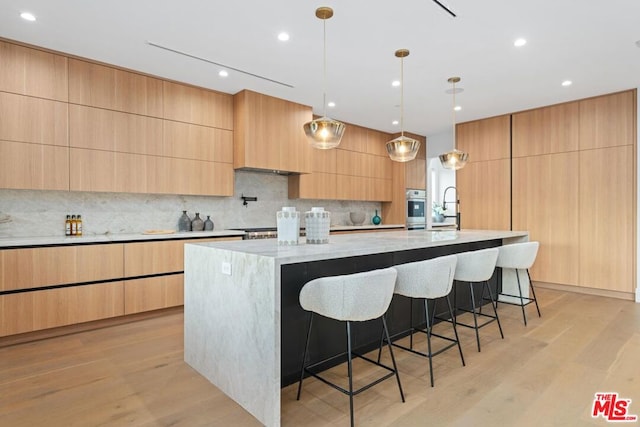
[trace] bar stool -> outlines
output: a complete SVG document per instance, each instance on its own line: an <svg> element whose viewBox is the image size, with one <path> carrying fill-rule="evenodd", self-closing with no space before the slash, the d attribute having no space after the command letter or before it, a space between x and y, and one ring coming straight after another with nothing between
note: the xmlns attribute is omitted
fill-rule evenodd
<svg viewBox="0 0 640 427"><path fill-rule="evenodd" d="M385 337L390 344L387 326L384 314L387 310L392 299L397 275L397 271L393 267L365 272L346 275L325 277L312 280L304 285L299 296L299 301L303 309L311 312L305 347L297 396L299 401L305 372L317 378L321 381L349 396L350 402L350 414L351 426L354 426L353 396L392 376L396 378L402 402L405 400L391 345L387 344L391 357L393 368L381 364L362 355L357 354L352 351L351 333L351 322L358 322L381 318ZM337 320L346 322L348 375L349 390L347 390L325 379L316 373L313 368L330 360L344 355L345 353L311 364L305 365L307 357L314 314ZM390 372L357 390L353 391L352 368L352 355L388 370Z"/></svg>
<svg viewBox="0 0 640 427"><path fill-rule="evenodd" d="M519 305L521 308L525 327L527 324L525 306L533 302L535 303L539 318L541 316L534 289L529 273L529 269L535 261L539 247L539 241L531 242L511 244L499 247L499 253L495 267L514 269L518 287L518 295L509 294L501 292L497 295L514 298L518 298L519 302L503 300L498 299L498 302L515 305ZM519 274L521 269L526 271L529 284L533 297L523 296Z"/></svg>
<svg viewBox="0 0 640 427"><path fill-rule="evenodd" d="M457 282L469 282L471 309L457 308L453 311L457 314L458 311L473 313L473 325L461 323L455 317L451 320L459 325L475 330L478 350L480 353L481 349L479 334L479 329L496 320L502 339L504 337L496 307L495 299L492 291L488 283L494 272L499 251L498 247L466 252L457 254L458 258L454 278ZM482 312L481 307L477 310L474 289L474 283L482 282L482 288L481 297L487 288L491 299L491 306L494 312L493 316ZM478 315L489 319L484 323L478 324ZM482 304L482 297L480 300Z"/></svg>
<svg viewBox="0 0 640 427"><path fill-rule="evenodd" d="M455 322L451 322L455 338L451 338L443 335L437 334L432 331L433 322L432 318L436 311L436 302L438 298L446 298L450 317L454 317L449 297L452 287L457 260L456 254L427 260L393 266L398 272L395 289L395 293L412 299L411 303L413 306L413 299L424 299L424 306L426 329L421 329L414 326L411 310L410 329L400 332L393 336L404 335L410 331L410 343L409 347L394 343L392 345L429 359L429 365L431 386L434 387L434 379L432 361L432 357L441 353L457 345L460 355L462 365L465 366L464 358L458 336ZM413 349L413 331L425 333L427 337L427 354ZM448 345L434 352L432 350L431 337L433 336L449 341ZM429 300L434 300L433 313L430 317L428 305Z"/></svg>

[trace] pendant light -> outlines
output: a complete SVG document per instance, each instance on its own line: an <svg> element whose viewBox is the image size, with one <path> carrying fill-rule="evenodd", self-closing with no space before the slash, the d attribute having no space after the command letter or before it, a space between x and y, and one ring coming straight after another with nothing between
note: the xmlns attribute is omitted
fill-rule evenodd
<svg viewBox="0 0 640 427"><path fill-rule="evenodd" d="M466 165L468 158L468 153L458 150L454 148L453 150L440 155L439 158L443 167L447 169L459 170ZM453 114L453 138L454 146L456 143L456 116L455 118L456 110L455 111L456 104L455 99L456 89L455 84L461 81L460 77L452 77L447 80L453 85L452 91L453 97L452 116Z"/></svg>
<svg viewBox="0 0 640 427"><path fill-rule="evenodd" d="M323 62L324 66L323 73L324 84L323 89L323 117L316 119L304 124L304 130L312 147L320 149L330 149L338 146L344 133L345 125L326 116L326 80L326 20L333 16L333 10L329 7L319 7L315 13L316 17L323 20L323 29L324 33Z"/></svg>
<svg viewBox="0 0 640 427"><path fill-rule="evenodd" d="M386 143L386 148L391 160L399 162L405 162L413 160L416 156L420 147L420 142L414 139L404 136L404 99L403 95L404 91L403 74L403 64L404 58L408 56L410 52L406 49L400 49L395 52L395 56L401 59L401 77L400 81L401 93L401 115L400 119L401 131L401 136L398 137Z"/></svg>

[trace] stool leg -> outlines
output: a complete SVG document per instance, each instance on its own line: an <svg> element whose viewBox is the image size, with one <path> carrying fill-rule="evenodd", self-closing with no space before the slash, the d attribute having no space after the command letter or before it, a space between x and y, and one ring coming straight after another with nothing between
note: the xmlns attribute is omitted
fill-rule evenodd
<svg viewBox="0 0 640 427"><path fill-rule="evenodd" d="M347 321L346 324L347 337L348 367L349 394L350 406L350 413L351 427L354 427L355 423L354 421L353 402L353 391L352 368L352 364L351 341L351 334L350 321Z"/></svg>
<svg viewBox="0 0 640 427"><path fill-rule="evenodd" d="M532 292L533 299L535 303L536 307L539 317L541 317L541 315L535 294L534 288L530 277L529 271L527 268L527 273L529 280L530 287Z"/></svg>
<svg viewBox="0 0 640 427"><path fill-rule="evenodd" d="M401 384L397 367L388 331L386 320L384 315L382 316L383 328L385 333L393 367L397 381L401 397L402 402L405 402L403 391Z"/></svg>
<svg viewBox="0 0 640 427"><path fill-rule="evenodd" d="M491 306L492 305L496 319L499 329L502 339L504 339L503 331L502 330L500 321L496 308L492 302ZM491 300L494 301L494 298L493 293L489 284L487 280L484 285L486 285L490 295Z"/></svg>
<svg viewBox="0 0 640 427"><path fill-rule="evenodd" d="M434 387L434 382L433 371L432 360L431 337L431 326L429 316L428 303L428 299L424 298L425 313L426 325L427 335L428 353L430 376L431 387Z"/></svg>
<svg viewBox="0 0 640 427"><path fill-rule="evenodd" d="M300 399L302 384L304 376L305 370L305 362L307 357L312 325L313 317L313 312L311 312L309 323L304 353L303 355L299 385L296 400Z"/></svg>
<svg viewBox="0 0 640 427"><path fill-rule="evenodd" d="M515 271L517 280L519 295L521 308L524 322L524 325L527 326L527 321L526 316L524 299L522 295L521 282L520 284L519 275L519 271L516 267Z"/></svg>
<svg viewBox="0 0 640 427"><path fill-rule="evenodd" d="M409 309L410 325L410 349L413 349L413 298L411 298L410 301L410 311Z"/></svg>
<svg viewBox="0 0 640 427"><path fill-rule="evenodd" d="M479 336L479 330L477 320L477 316L476 312L475 301L473 283L469 282L470 287L471 305L473 316L475 333L476 335L478 351L480 352L481 348Z"/></svg>
<svg viewBox="0 0 640 427"><path fill-rule="evenodd" d="M452 326L453 328L456 341L459 351L463 367L464 366L466 366L465 363L460 343L455 322L452 322ZM446 298L449 311L451 317L452 316L453 318L453 312L449 298L449 295L447 295Z"/></svg>

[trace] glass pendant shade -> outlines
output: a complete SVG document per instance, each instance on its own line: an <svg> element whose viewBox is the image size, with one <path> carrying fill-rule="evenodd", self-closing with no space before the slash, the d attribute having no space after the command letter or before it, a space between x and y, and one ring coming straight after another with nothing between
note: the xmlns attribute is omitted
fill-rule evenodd
<svg viewBox="0 0 640 427"><path fill-rule="evenodd" d="M345 130L345 124L327 117L323 117L311 121L304 124L303 128L307 136L312 147L320 149L329 149L337 147L339 145Z"/></svg>
<svg viewBox="0 0 640 427"><path fill-rule="evenodd" d="M441 163L444 168L449 169L458 170L462 168L466 165L468 158L468 153L466 153L456 149L451 151L440 155L439 158Z"/></svg>
<svg viewBox="0 0 640 427"><path fill-rule="evenodd" d="M391 160L399 162L407 162L415 159L420 147L420 142L414 139L402 135L386 143L387 152Z"/></svg>

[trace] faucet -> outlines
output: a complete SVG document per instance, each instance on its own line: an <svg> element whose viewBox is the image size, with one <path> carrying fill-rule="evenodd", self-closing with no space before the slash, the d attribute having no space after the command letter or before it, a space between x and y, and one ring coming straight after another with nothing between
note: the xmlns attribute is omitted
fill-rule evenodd
<svg viewBox="0 0 640 427"><path fill-rule="evenodd" d="M458 197L457 188L454 186L447 186L444 191L442 205L442 209L446 211L447 207L447 203L446 199L447 191L452 188L455 192L455 199L453 203L455 203L454 208L455 206L455 215L444 215L445 218L456 218L457 230L461 230L461 217L459 209L459 204L460 202Z"/></svg>

